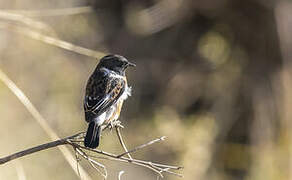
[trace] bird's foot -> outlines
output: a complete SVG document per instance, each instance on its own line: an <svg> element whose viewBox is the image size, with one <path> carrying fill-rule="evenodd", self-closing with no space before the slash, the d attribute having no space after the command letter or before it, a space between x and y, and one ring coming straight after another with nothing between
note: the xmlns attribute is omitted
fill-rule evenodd
<svg viewBox="0 0 292 180"><path fill-rule="evenodd" d="M125 126L121 125L121 121L117 120L114 122L113 123L114 128L115 127L124 128L124 127Z"/></svg>

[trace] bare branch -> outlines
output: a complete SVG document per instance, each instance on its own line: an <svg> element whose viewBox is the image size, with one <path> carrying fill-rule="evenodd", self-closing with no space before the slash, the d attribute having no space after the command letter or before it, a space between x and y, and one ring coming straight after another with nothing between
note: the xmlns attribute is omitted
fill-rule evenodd
<svg viewBox="0 0 292 180"><path fill-rule="evenodd" d="M121 179L122 174L124 174L124 171L120 171L118 175L118 180L122 180Z"/></svg>
<svg viewBox="0 0 292 180"><path fill-rule="evenodd" d="M8 156L0 159L0 164L3 164L9 161L25 156L39 151L47 149L61 145L63 145L67 143L66 141L62 140L56 140L58 141L54 141L49 143L44 144L28 149L27 149L23 151L18 152Z"/></svg>
<svg viewBox="0 0 292 180"><path fill-rule="evenodd" d="M92 159L83 151L79 148L74 146L74 144L72 145L76 148L74 148L78 154L80 154L84 159L88 160L88 161L92 167L100 173L104 178L105 180L107 177L107 171L105 166ZM102 168L104 171L104 173L101 172L99 168L98 170L98 167Z"/></svg>
<svg viewBox="0 0 292 180"><path fill-rule="evenodd" d="M91 149L80 145L78 144L72 144L76 147L87 150L94 153L99 154L106 156L107 157L100 157L89 155L91 157L103 159L112 160L116 161L125 162L148 168L156 173L161 177L163 177L162 173L164 172L182 177L182 175L171 171L169 170L178 170L183 168L179 166L172 166L156 163L151 162L142 160L126 158L127 157L117 157L117 155L99 150L95 149ZM153 144L153 141L157 143L158 139L155 140L151 141L145 146L144 147L149 146L147 145ZM139 150L143 148L143 147L136 149Z"/></svg>
<svg viewBox="0 0 292 180"><path fill-rule="evenodd" d="M120 128L117 124L116 129L116 131L119 141L125 152L125 153L122 154L127 154L130 159L133 159L130 154L130 152L129 154L126 146L124 142L119 128Z"/></svg>
<svg viewBox="0 0 292 180"><path fill-rule="evenodd" d="M39 17L56 16L74 15L78 14L89 13L93 11L91 7L89 6L84 6L83 7L61 8L63 9L51 9L33 10L2 10L2 12L12 13L16 14L20 14L29 17Z"/></svg>
<svg viewBox="0 0 292 180"><path fill-rule="evenodd" d="M5 21L20 23L35 29L41 30L47 32L53 33L54 31L51 27L44 23L40 21L35 20L28 17L24 16L20 14L17 14L4 11L0 10L0 19L3 20L7 20Z"/></svg>
<svg viewBox="0 0 292 180"><path fill-rule="evenodd" d="M127 157L118 157L117 155L96 149L88 148L75 142L76 140L84 138L84 133L77 133L77 134L58 140L30 148L13 154L2 158L0 158L0 164L4 164L12 160L37 152L47 149L66 144L71 145L77 154L78 154L89 162L91 166L95 169L105 178L107 177L107 172L106 167L92 158L98 158L123 162L129 163L143 167L147 168L158 174L161 177L163 177L162 173L167 173L175 175L182 177L182 175L171 171L172 170L176 170L181 169L181 167L165 165L142 160L126 158ZM158 139L151 141L136 148L134 148L134 151L137 151L147 146L164 139L163 137ZM92 153L102 155L102 157L98 157L96 156L87 154L83 149ZM99 168L103 169L102 173Z"/></svg>
<svg viewBox="0 0 292 180"><path fill-rule="evenodd" d="M73 138L81 134L82 133L79 133L72 136L62 139L54 141L40 145L24 150L10 155L3 158L0 158L0 164L3 164L10 161L27 155L40 151L51 148L61 145L68 144L67 139Z"/></svg>
<svg viewBox="0 0 292 180"><path fill-rule="evenodd" d="M0 23L0 28L5 29L9 30L8 31L17 33L42 42L47 44L51 45L64 49L83 55L96 58L99 59L105 55L105 53L89 49L79 46L73 44L57 38L51 36L45 35L36 31L34 31L28 28L13 26L7 23Z"/></svg>
<svg viewBox="0 0 292 180"><path fill-rule="evenodd" d="M142 145L138 146L133 149L129 151L127 151L117 156L118 158L123 156L127 154L130 155L128 154L139 150L145 147L155 143L161 141L165 140L166 137L164 136L162 137L161 137L157 139L151 141Z"/></svg>

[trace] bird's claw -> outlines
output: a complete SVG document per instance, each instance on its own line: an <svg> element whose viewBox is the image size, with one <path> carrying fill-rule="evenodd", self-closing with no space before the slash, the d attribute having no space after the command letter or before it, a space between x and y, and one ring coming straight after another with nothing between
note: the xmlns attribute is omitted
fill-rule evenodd
<svg viewBox="0 0 292 180"><path fill-rule="evenodd" d="M121 121L117 120L118 121L115 121L113 125L117 128L117 127L121 128L125 128L123 127L125 126L121 125Z"/></svg>

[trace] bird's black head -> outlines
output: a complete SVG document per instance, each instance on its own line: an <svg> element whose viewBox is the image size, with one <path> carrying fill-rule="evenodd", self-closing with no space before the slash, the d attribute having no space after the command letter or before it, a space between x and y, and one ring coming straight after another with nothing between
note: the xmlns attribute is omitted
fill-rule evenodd
<svg viewBox="0 0 292 180"><path fill-rule="evenodd" d="M132 66L136 66L136 65L128 61L125 57L118 55L108 55L101 58L101 59L98 65L99 68L101 68L103 67L116 72L120 74L123 74L125 71L127 67Z"/></svg>

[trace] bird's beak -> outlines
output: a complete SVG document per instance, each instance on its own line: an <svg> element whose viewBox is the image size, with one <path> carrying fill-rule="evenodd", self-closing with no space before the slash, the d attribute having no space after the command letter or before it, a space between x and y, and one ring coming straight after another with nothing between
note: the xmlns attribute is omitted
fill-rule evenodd
<svg viewBox="0 0 292 180"><path fill-rule="evenodd" d="M129 62L128 61L128 66L136 67L136 64Z"/></svg>

